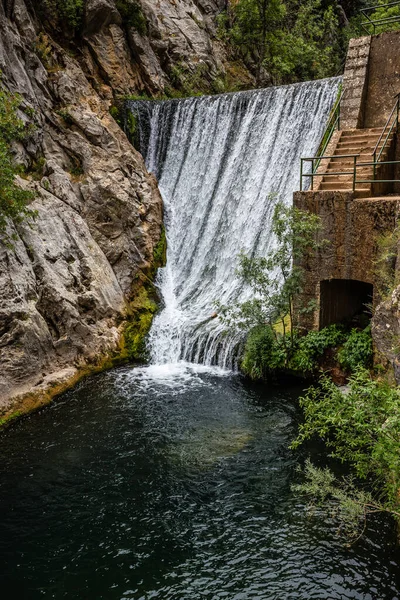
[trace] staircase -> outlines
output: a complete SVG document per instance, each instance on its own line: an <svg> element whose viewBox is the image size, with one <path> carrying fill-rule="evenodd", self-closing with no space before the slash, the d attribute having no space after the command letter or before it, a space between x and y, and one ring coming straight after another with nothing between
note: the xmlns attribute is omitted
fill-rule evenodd
<svg viewBox="0 0 400 600"><path fill-rule="evenodd" d="M362 163L369 163L374 161L373 153L377 143L382 133L382 128L373 128L369 129L342 130L334 152L327 165L323 170L325 174L322 178L318 187L319 190L353 190L354 168L354 157L344 155L357 155L357 165L356 176L357 180L373 180L373 166L362 166ZM355 190L355 196L361 198L370 197L372 194L372 185L369 183L356 183ZM379 160L384 161L389 160L389 156L394 135L393 131L389 137ZM377 149L377 156L378 156L386 137L384 135ZM376 166L377 179L379 179L379 172L382 167ZM329 172L335 173L330 176ZM343 172L347 174L336 174Z"/></svg>

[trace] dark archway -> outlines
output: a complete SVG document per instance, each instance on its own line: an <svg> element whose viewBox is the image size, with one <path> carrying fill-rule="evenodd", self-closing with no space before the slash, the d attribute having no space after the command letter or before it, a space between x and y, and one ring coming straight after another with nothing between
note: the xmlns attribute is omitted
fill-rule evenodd
<svg viewBox="0 0 400 600"><path fill-rule="evenodd" d="M355 280L351 280L331 279L320 282L320 329L335 323L340 323L353 320L359 318L371 318L371 307L373 299L373 285L368 283Z"/></svg>

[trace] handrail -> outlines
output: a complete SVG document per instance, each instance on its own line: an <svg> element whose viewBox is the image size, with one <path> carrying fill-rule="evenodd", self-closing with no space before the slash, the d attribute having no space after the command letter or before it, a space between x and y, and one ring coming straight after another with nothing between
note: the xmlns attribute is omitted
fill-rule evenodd
<svg viewBox="0 0 400 600"><path fill-rule="evenodd" d="M372 20L368 14L377 10L377 9L388 8L396 6L400 6L400 0L382 5L377 5L370 7L361 9L360 11L363 16L367 21L362 22L361 26L364 30L369 36L371 34L370 30L366 28L372 25L373 29L373 34L375 35L377 26L378 27L381 25L395 23L400 21L400 15L391 15L391 16Z"/></svg>
<svg viewBox="0 0 400 600"><path fill-rule="evenodd" d="M337 129L340 129L340 118L341 102L343 95L343 90L341 90L340 94L336 101L334 105L319 146L316 155L318 157L322 157L328 145L337 126Z"/></svg>
<svg viewBox="0 0 400 600"><path fill-rule="evenodd" d="M313 190L314 177L319 177L335 175L338 176L349 175L353 175L352 184L352 190L355 191L356 183L400 183L400 179L376 179L376 166L383 165L391 165L400 164L400 160L390 161L377 161L357 163L357 159L361 154L353 154L349 155L333 155L334 158L342 158L346 157L353 158L353 162L354 166L352 171L326 172L317 173L313 172L309 173L303 173L303 161L308 162L316 160L316 158L301 157L301 182L300 191L302 191L302 182L304 177L311 177L311 190ZM357 167L374 166L374 179L357 179ZM331 158L333 157L323 157L326 158Z"/></svg>
<svg viewBox="0 0 400 600"><path fill-rule="evenodd" d="M397 100L387 120L380 136L377 142L373 151L373 154L375 154L384 134L385 131L388 126L391 119L395 110L397 109L398 111L399 101L399 93L397 96Z"/></svg>
<svg viewBox="0 0 400 600"><path fill-rule="evenodd" d="M376 167L379 162L383 152L386 146L392 132L395 127L396 132L398 132L399 120L400 93L395 96L396 98L396 102L387 120L380 136L375 146L372 154L374 163L377 163L374 165L374 179L376 176ZM378 149L386 130L390 124L394 114L395 116L377 157L377 153Z"/></svg>
<svg viewBox="0 0 400 600"><path fill-rule="evenodd" d="M357 158L360 154L347 154L345 155L337 155L318 157L302 157L301 160L300 185L300 191L304 190L303 189L303 181L304 177L311 177L311 190L313 190L314 182L314 177L320 177L330 175L349 175L353 174L353 181L356 168L356 164ZM323 159L340 158L353 158L354 165L352 171L340 172L321 173L317 173L314 167L314 161L319 161L323 158ZM303 173L303 163L310 162L312 163L311 169L311 173Z"/></svg>

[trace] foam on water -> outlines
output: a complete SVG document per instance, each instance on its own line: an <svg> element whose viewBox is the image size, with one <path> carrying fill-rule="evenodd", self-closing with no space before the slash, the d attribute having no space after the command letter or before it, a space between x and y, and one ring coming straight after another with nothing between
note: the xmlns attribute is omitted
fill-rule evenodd
<svg viewBox="0 0 400 600"><path fill-rule="evenodd" d="M242 335L226 332L219 318L210 318L215 310L215 300L227 304L248 299L251 294L237 278L238 253L242 249L249 255L266 255L274 243L271 234L271 219L277 198L291 204L293 191L299 188L300 157L313 155L319 143L330 111L336 97L340 79L336 78L261 90L162 102L131 102L127 104L138 118L141 150L145 157L148 169L156 175L164 202L168 248L166 268L159 270L158 281L164 306L154 320L148 341L153 365L179 364L179 360L234 369Z"/></svg>

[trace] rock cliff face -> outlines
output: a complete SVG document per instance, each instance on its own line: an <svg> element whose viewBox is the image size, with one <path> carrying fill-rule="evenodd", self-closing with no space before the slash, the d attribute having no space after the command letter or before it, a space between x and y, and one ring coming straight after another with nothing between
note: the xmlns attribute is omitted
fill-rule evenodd
<svg viewBox="0 0 400 600"><path fill-rule="evenodd" d="M146 170L141 156L135 150L108 111L117 96L132 94L161 94L170 87L183 88L187 82L200 77L205 90L226 74L230 64L215 34L215 18L226 0L85 0L78 33L68 28L57 10L48 10L49 6L60 7L59 0L0 0L0 55L1 85L21 96L20 118L35 125L33 132L25 141L14 145L16 161L26 169L19 184L35 191L35 199L31 207L37 211L36 220L15 226L10 222L9 235L13 245L0 241L0 420L35 408L118 350L122 330L140 281L154 271L153 256L162 231L162 203L156 181ZM138 7L143 26L130 22L123 11L133 3Z"/></svg>
<svg viewBox="0 0 400 600"><path fill-rule="evenodd" d="M31 207L38 212L34 222L9 227L12 244L0 242L0 418L35 407L76 377L88 365L98 363L101 357L117 349L127 303L131 299L134 281L151 267L154 249L160 237L162 224L162 203L154 178L147 173L141 156L133 149L125 135L109 113L114 81L98 73L101 62L99 35L109 36L109 45L101 47L103 55L115 57L114 79L120 78L119 89L133 91L141 76L137 67L131 65L128 55L118 63L116 56L127 49L127 41L117 24L119 18L114 7L103 13L103 26L109 21L107 33L96 32L83 47L80 62L51 39L27 3L22 0L0 2L0 65L3 86L22 96L21 119L34 121L35 130L23 144L15 144L16 162L25 166L26 174L19 184L35 191L36 197ZM96 77L91 77L88 54L97 68Z"/></svg>

